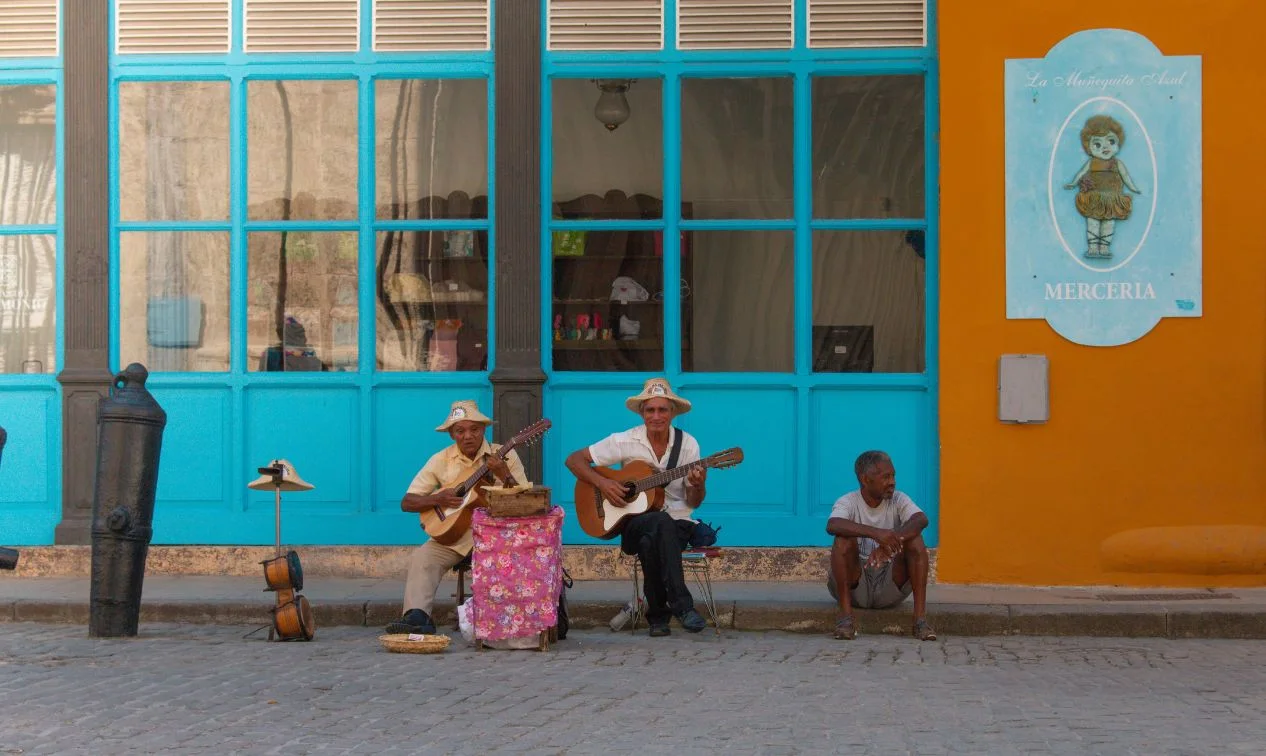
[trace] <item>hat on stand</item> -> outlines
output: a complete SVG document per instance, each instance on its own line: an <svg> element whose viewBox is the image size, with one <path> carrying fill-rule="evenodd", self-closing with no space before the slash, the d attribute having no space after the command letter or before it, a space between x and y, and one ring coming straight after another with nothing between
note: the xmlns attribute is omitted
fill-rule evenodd
<svg viewBox="0 0 1266 756"><path fill-rule="evenodd" d="M276 473L265 472L258 478L248 484L248 489L261 490L302 491L312 490L314 486L303 480L295 470L293 465L284 459L273 459L264 469L270 468L277 471Z"/></svg>

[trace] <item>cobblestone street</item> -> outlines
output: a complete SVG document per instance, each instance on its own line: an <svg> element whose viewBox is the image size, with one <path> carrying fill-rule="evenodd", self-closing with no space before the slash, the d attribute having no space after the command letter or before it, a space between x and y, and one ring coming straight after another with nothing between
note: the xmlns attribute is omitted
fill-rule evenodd
<svg viewBox="0 0 1266 756"><path fill-rule="evenodd" d="M488 752L595 753L671 752L810 753L1259 753L1266 738L1266 691L1258 642L1019 638L953 638L923 645L903 636L865 636L849 644L815 636L757 633L705 634L656 639L606 631L575 632L550 652L470 650L457 637L448 652L437 656L388 654L379 647L375 628L321 629L314 644L268 644L234 626L144 625L137 640L92 641L81 626L10 624L0 626L0 754L89 753L484 753Z"/></svg>

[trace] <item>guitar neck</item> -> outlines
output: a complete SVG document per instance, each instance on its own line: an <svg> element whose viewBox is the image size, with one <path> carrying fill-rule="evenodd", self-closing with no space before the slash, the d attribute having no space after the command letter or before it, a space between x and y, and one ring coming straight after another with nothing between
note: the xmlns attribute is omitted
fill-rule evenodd
<svg viewBox="0 0 1266 756"><path fill-rule="evenodd" d="M712 456L694 462L654 474L637 482L635 486L636 492L639 493L669 484L675 480L686 476L693 468L701 466L711 466L714 460Z"/></svg>
<svg viewBox="0 0 1266 756"><path fill-rule="evenodd" d="M461 485L457 490L459 495L463 495L473 489L475 485L489 473L489 467L486 461L479 465L475 470ZM509 446L504 446L492 455L504 460L510 448Z"/></svg>

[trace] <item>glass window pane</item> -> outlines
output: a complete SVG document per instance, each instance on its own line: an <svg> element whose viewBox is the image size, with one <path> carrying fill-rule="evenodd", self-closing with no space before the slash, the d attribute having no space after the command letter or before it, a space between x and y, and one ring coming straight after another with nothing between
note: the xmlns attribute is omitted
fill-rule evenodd
<svg viewBox="0 0 1266 756"><path fill-rule="evenodd" d="M922 218L924 214L925 159L924 140L924 78L917 75L872 77L816 77L812 79L813 215L819 218Z"/></svg>
<svg viewBox="0 0 1266 756"><path fill-rule="evenodd" d="M358 98L356 81L303 80L299 81L250 81L247 88L248 138L248 217L253 220L352 220L357 218L358 156Z"/></svg>
<svg viewBox="0 0 1266 756"><path fill-rule="evenodd" d="M849 372L922 373L925 365L925 265L922 231L882 231L878 232L824 231L813 233L813 371L818 372Z"/></svg>
<svg viewBox="0 0 1266 756"><path fill-rule="evenodd" d="M588 79L556 79L553 83L553 193L555 217L616 218L662 218L663 162L662 83L659 79L602 79L605 92L593 81ZM600 116L613 124L626 114L628 119L610 130ZM628 198L618 202L602 202L602 198L623 198ZM627 84L627 91L619 91Z"/></svg>
<svg viewBox="0 0 1266 756"><path fill-rule="evenodd" d="M377 234L376 330L378 371L486 371L490 345L488 341L488 298L487 235L484 231L451 230L447 231L390 231Z"/></svg>
<svg viewBox="0 0 1266 756"><path fill-rule="evenodd" d="M52 373L56 371L56 237L52 235L0 235L0 373Z"/></svg>
<svg viewBox="0 0 1266 756"><path fill-rule="evenodd" d="M151 371L228 371L230 356L229 296L230 276L230 246L228 233L184 232L127 232L120 234L119 363L141 362Z"/></svg>
<svg viewBox="0 0 1266 756"><path fill-rule="evenodd" d="M54 84L0 86L0 204L0 225L48 224L56 222L56 92Z"/></svg>
<svg viewBox="0 0 1266 756"><path fill-rule="evenodd" d="M254 371L354 371L358 370L357 237L356 232L268 232L248 234L248 369Z"/></svg>
<svg viewBox="0 0 1266 756"><path fill-rule="evenodd" d="M690 208L682 216L701 219L758 218L790 218L793 214L793 78L712 79L686 79L682 80L682 200Z"/></svg>
<svg viewBox="0 0 1266 756"><path fill-rule="evenodd" d="M701 232L682 234L682 367L688 371L744 371L793 372L794 368L794 233L789 231L746 232Z"/></svg>
<svg viewBox="0 0 1266 756"><path fill-rule="evenodd" d="M553 308L552 313L553 369L569 371L658 371L663 369L662 232L616 231L561 231L553 233Z"/></svg>
<svg viewBox="0 0 1266 756"><path fill-rule="evenodd" d="M224 220L229 217L230 131L229 103L230 91L228 82L190 81L186 82L122 82L119 86L119 187L121 219L127 221L161 220Z"/></svg>
<svg viewBox="0 0 1266 756"><path fill-rule="evenodd" d="M487 81L482 79L449 79L445 80L380 80L376 83L375 126L377 172L376 217L380 219L435 218L487 218L488 179L488 124Z"/></svg>

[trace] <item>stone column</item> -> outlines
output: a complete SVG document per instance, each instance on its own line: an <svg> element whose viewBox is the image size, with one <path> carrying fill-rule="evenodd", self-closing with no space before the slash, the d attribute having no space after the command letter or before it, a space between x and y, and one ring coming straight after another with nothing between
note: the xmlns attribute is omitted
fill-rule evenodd
<svg viewBox="0 0 1266 756"><path fill-rule="evenodd" d="M496 3L495 83L496 203L494 220L496 236L495 263L496 291L496 367L491 375L494 416L498 422L498 442L543 415L543 386L545 381L540 350L541 274L540 263L541 201L549 201L539 197L541 153L540 104L542 37L540 0L517 0ZM533 482L542 478L540 445L521 450L525 468Z"/></svg>
<svg viewBox="0 0 1266 756"><path fill-rule="evenodd" d="M64 194L63 240L64 276L63 364L58 379L62 387L62 519L55 531L56 544L89 544L96 455L96 416L98 403L108 392L112 377L109 364L109 302L108 139L108 24L110 3L99 0L63 0L64 174L60 178Z"/></svg>

